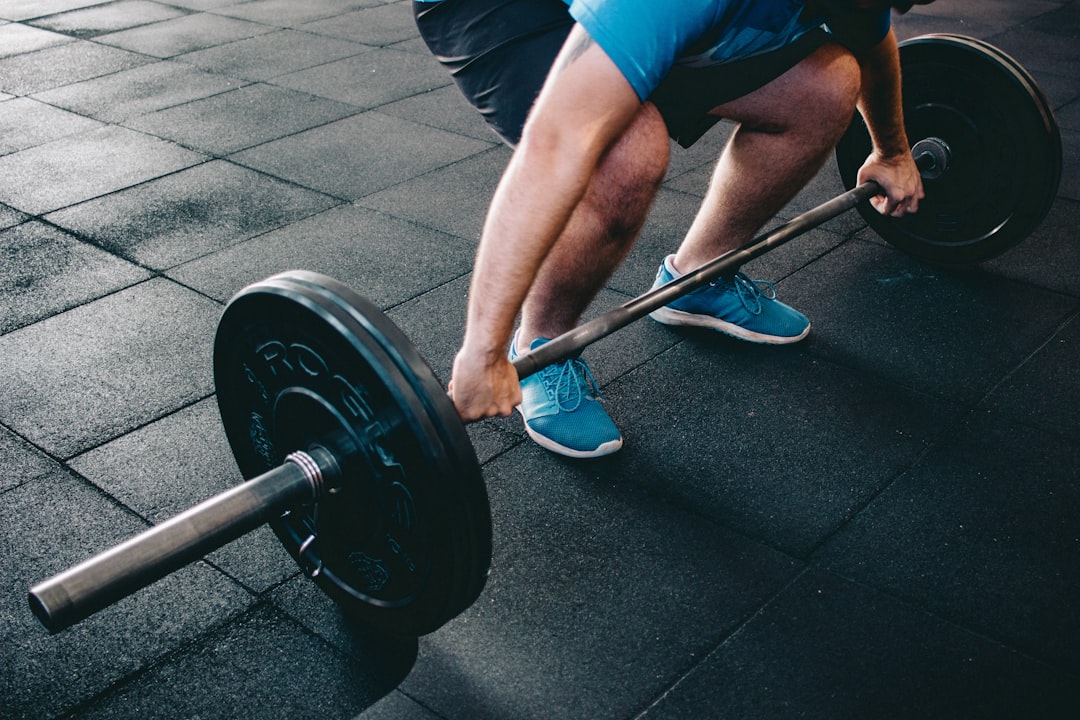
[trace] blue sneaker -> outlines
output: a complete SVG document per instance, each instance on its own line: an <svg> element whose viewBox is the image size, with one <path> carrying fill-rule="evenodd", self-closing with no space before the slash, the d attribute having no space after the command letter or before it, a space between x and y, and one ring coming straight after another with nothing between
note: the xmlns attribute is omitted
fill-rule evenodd
<svg viewBox="0 0 1080 720"><path fill-rule="evenodd" d="M530 437L541 446L561 455L576 458L593 458L612 454L622 447L622 438L618 429L599 401L599 391L588 367L583 360L576 358L553 364L522 380L521 387L523 398L517 409L521 414ZM530 351L549 341L545 338L537 338L530 344ZM509 355L512 361L516 356L516 342L512 341Z"/></svg>
<svg viewBox="0 0 1080 720"><path fill-rule="evenodd" d="M650 314L653 319L667 325L702 327L716 330L746 341L769 344L786 344L796 342L806 337L810 330L810 322L807 317L776 299L775 287L766 281L752 280L740 272L731 278L722 278L689 293ZM658 287L674 279L669 257L660 266L653 288Z"/></svg>

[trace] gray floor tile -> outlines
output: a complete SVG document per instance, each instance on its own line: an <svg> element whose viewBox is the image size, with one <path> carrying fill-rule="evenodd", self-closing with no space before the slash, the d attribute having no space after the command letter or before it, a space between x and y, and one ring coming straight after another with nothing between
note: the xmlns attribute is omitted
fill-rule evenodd
<svg viewBox="0 0 1080 720"><path fill-rule="evenodd" d="M41 93L34 98L106 122L121 122L129 118L218 94L243 86L245 81L207 73L184 64L168 61L163 61Z"/></svg>
<svg viewBox="0 0 1080 720"><path fill-rule="evenodd" d="M0 421L57 457L69 457L122 434L212 393L210 351L220 306L164 280L153 280L0 337L0 365L5 368L3 391L0 395Z"/></svg>
<svg viewBox="0 0 1080 720"><path fill-rule="evenodd" d="M1080 340L1080 322L1075 315L1049 342L1030 358L990 394L983 404L993 412L1076 440L1080 438L1080 370L1076 362L1078 344ZM1047 392L1045 388L1055 388L1054 392Z"/></svg>
<svg viewBox="0 0 1080 720"><path fill-rule="evenodd" d="M136 129L171 140L193 149L220 156L294 134L353 114L357 109L347 105L278 87L259 83L131 119L126 124Z"/></svg>
<svg viewBox="0 0 1080 720"><path fill-rule="evenodd" d="M150 61L145 56L119 49L104 46L87 41L79 40L72 42L6 58L0 60L0 90L17 95L28 95L143 65Z"/></svg>
<svg viewBox="0 0 1080 720"><path fill-rule="evenodd" d="M0 583L13 591L0 595L0 613L7 638L19 637L19 642L0 642L0 686L4 687L5 717L28 720L56 716L190 642L192 638L241 611L250 603L250 595L205 565L198 564L185 569L52 637L40 627L27 606L25 590L97 552L107 549L146 527L84 482L58 470L4 494L4 502L0 510L0 544L22 561L4 564L0 571Z"/></svg>
<svg viewBox="0 0 1080 720"><path fill-rule="evenodd" d="M1074 642L1080 623L1072 610L1080 600L1080 545L1077 541L1080 520L1080 488L1076 471L1080 461L1076 445L1062 443L1053 435L1000 421L981 413L964 425L951 442L943 443L894 484L825 546L814 559L832 570L919 605L951 621L1009 645L1075 675L1080 669L1080 655Z"/></svg>
<svg viewBox="0 0 1080 720"><path fill-rule="evenodd" d="M72 38L59 34L17 23L12 23L0 26L0 59L53 46L72 42Z"/></svg>
<svg viewBox="0 0 1080 720"><path fill-rule="evenodd" d="M362 666L339 654L280 614L268 609L259 609L165 664L159 665L129 684L123 686L79 713L82 718L146 718L159 713L163 707L176 717L286 719L349 718L391 690L372 682Z"/></svg>
<svg viewBox="0 0 1080 720"><path fill-rule="evenodd" d="M79 8L100 4L108 0L7 0L0 12L0 18L12 20L27 20Z"/></svg>
<svg viewBox="0 0 1080 720"><path fill-rule="evenodd" d="M968 402L976 402L1002 377L1042 343L1077 306L1077 300L973 270L953 270L921 264L888 247L868 244L845 246L843 253L832 253L783 283L784 301L806 313L813 321L811 353L921 391ZM972 347L982 347L992 351L972 354Z"/></svg>
<svg viewBox="0 0 1080 720"><path fill-rule="evenodd" d="M172 0L170 4L187 9L195 11L202 11L215 10L236 4L236 0Z"/></svg>
<svg viewBox="0 0 1080 720"><path fill-rule="evenodd" d="M210 497L224 491L244 480L237 469L220 423L216 404L212 399L202 401L69 460L70 467L151 523L158 524Z"/></svg>
<svg viewBox="0 0 1080 720"><path fill-rule="evenodd" d="M76 37L87 38L151 23L170 19L184 15L184 12L174 7L148 0L120 0L49 16L35 22L35 26Z"/></svg>
<svg viewBox="0 0 1080 720"><path fill-rule="evenodd" d="M1080 275L1074 271L1080 264L1080 246L1072 238L1071 232L1080 222L1080 202L1059 199L1055 203L1043 223L1026 239L999 257L985 263L981 266L989 272L1076 297L1080 297Z"/></svg>
<svg viewBox="0 0 1080 720"><path fill-rule="evenodd" d="M425 225L471 241L478 241L489 204L499 178L510 154L505 147L496 147L487 151L380 192L358 199L357 204ZM426 202L417 204L416 197L427 198Z"/></svg>
<svg viewBox="0 0 1080 720"><path fill-rule="evenodd" d="M375 4L371 7L340 14L328 19L314 21L301 26L302 30L345 39L376 46L384 46L414 37L417 33L411 3L398 2L385 4Z"/></svg>
<svg viewBox="0 0 1080 720"><path fill-rule="evenodd" d="M213 161L147 183L50 214L47 220L77 233L112 253L149 267L165 269L224 248L332 207L338 201L222 161Z"/></svg>
<svg viewBox="0 0 1080 720"><path fill-rule="evenodd" d="M264 25L207 13L196 13L175 18L140 27L99 36L97 42L122 48L153 57L168 58L201 49L225 44L237 40L270 32L274 29Z"/></svg>
<svg viewBox="0 0 1080 720"><path fill-rule="evenodd" d="M52 140L82 132L102 126L100 122L44 104L28 98L16 98L0 104L0 156L45 143Z"/></svg>
<svg viewBox="0 0 1080 720"><path fill-rule="evenodd" d="M31 214L41 214L125 188L202 162L206 157L160 139L115 126L100 129L61 139L0 158L0 201Z"/></svg>
<svg viewBox="0 0 1080 720"><path fill-rule="evenodd" d="M271 78L370 51L367 47L351 42L285 29L178 56L177 60L217 73L249 80L267 80Z"/></svg>
<svg viewBox="0 0 1080 720"><path fill-rule="evenodd" d="M216 9L215 13L280 27L291 27L326 18L335 17L354 9L381 5L384 0L306 0L302 3L298 3L293 0L258 0L236 3L233 0Z"/></svg>
<svg viewBox="0 0 1080 720"><path fill-rule="evenodd" d="M716 520L803 557L914 462L959 417L960 409L826 362L798 349L748 345L713 334L693 333L683 343L604 388L609 411L622 429L625 443L622 452L606 461L623 482L675 497Z"/></svg>
<svg viewBox="0 0 1080 720"><path fill-rule="evenodd" d="M429 92L416 95L379 107L381 113L425 124L455 133L491 142L501 143L498 137L483 120L473 107L466 102L456 86L447 86Z"/></svg>
<svg viewBox="0 0 1080 720"><path fill-rule="evenodd" d="M1008 26L1019 23L1028 23L1045 14L1060 8L1062 3L1051 0L1034 0L1020 4L1006 0L990 0L980 3L980 18L975 18L999 26ZM971 18L972 12L956 3L938 3L931 7L919 8L918 14L926 18L967 20Z"/></svg>
<svg viewBox="0 0 1080 720"><path fill-rule="evenodd" d="M25 214L5 205L0 204L0 229L5 229L26 221L29 217Z"/></svg>
<svg viewBox="0 0 1080 720"><path fill-rule="evenodd" d="M563 463L532 445L515 450L485 467L495 527L495 552L492 575L480 600L460 617L422 641L415 669L401 687L408 696L450 718L556 717L597 719L629 717L743 622L797 573L797 563L632 487L602 466Z"/></svg>
<svg viewBox="0 0 1080 720"><path fill-rule="evenodd" d="M417 655L418 639L413 637L399 637L380 634L376 628L366 627L354 619L307 577L299 576L275 589L270 596L273 605L303 626L314 636L321 638L339 652L362 664L368 680L388 688L398 686L411 670Z"/></svg>
<svg viewBox="0 0 1080 720"><path fill-rule="evenodd" d="M1056 120L1063 131L1080 131L1080 100L1073 100L1060 109L1055 111Z"/></svg>
<svg viewBox="0 0 1080 720"><path fill-rule="evenodd" d="M336 277L379 306L387 308L468 273L472 260L472 247L461 240L360 208L345 206L311 217L223 251L175 268L169 274L187 285L217 299L225 300L249 283L288 269L305 269Z"/></svg>
<svg viewBox="0 0 1080 720"><path fill-rule="evenodd" d="M489 144L372 112L368 112L229 156L236 162L342 199L352 201L491 148Z"/></svg>
<svg viewBox="0 0 1080 720"><path fill-rule="evenodd" d="M868 717L884 720L975 718L987 720L1027 717L1065 720L1080 710L1071 678L1015 652L868 589L813 570L802 577L639 717L649 720L697 719L701 717L758 719L788 717L827 720Z"/></svg>
<svg viewBox="0 0 1080 720"><path fill-rule="evenodd" d="M1066 143L1064 149L1065 166L1067 171L1063 176L1059 193L1059 198L1067 198L1074 202L1080 202L1080 172L1076 172L1080 165L1080 131L1067 130L1062 133Z"/></svg>
<svg viewBox="0 0 1080 720"><path fill-rule="evenodd" d="M56 229L37 222L28 222L0 232L0 247L6 260L0 270L0 309L0 333L6 333L148 278L147 272L78 240Z"/></svg>
<svg viewBox="0 0 1080 720"><path fill-rule="evenodd" d="M399 692L394 692L371 706L357 717L356 720L439 720L438 716L407 696Z"/></svg>
<svg viewBox="0 0 1080 720"><path fill-rule="evenodd" d="M276 84L346 103L365 110L448 85L451 79L431 59L395 49L377 48L370 51L334 62L274 78Z"/></svg>
<svg viewBox="0 0 1080 720"><path fill-rule="evenodd" d="M24 483L29 482L40 476L57 469L56 463L43 453L5 428L0 427L0 456L4 457L7 468L4 474L0 479L0 493Z"/></svg>

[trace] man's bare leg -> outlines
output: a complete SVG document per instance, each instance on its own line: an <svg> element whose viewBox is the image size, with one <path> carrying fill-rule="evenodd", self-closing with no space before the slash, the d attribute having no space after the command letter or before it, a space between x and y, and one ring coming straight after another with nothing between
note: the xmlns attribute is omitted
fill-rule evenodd
<svg viewBox="0 0 1080 720"><path fill-rule="evenodd" d="M673 261L679 272L689 272L725 252L745 244L812 179L830 155L854 113L860 78L856 58L835 44L828 43L776 80L752 93L715 109L712 113L740 123L718 161L703 204Z"/></svg>
<svg viewBox="0 0 1080 720"><path fill-rule="evenodd" d="M552 338L573 328L586 308L626 256L640 232L666 171L670 146L666 127L657 109L647 102L632 124L602 160L594 180L553 249L545 260L523 305L518 350L524 351L533 338L540 337Z"/></svg>

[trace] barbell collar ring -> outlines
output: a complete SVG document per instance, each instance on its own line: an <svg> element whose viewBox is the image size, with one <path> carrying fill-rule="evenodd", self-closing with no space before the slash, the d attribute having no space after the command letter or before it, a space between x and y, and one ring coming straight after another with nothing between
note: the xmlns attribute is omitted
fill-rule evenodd
<svg viewBox="0 0 1080 720"><path fill-rule="evenodd" d="M935 137L929 137L917 142L912 148L912 154L924 180L936 180L947 172L952 160L952 150L945 140Z"/></svg>
<svg viewBox="0 0 1080 720"><path fill-rule="evenodd" d="M339 468L335 456L323 447L311 447L308 451L291 453L280 466L203 502L174 517L31 588L28 597L31 610L42 625L52 634L63 630L234 540L293 508L317 501L337 482Z"/></svg>

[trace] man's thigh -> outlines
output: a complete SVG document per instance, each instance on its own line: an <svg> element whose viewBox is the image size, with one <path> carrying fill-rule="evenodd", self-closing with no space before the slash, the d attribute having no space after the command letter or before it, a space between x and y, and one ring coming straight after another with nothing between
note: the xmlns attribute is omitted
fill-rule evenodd
<svg viewBox="0 0 1080 720"><path fill-rule="evenodd" d="M414 14L420 33L435 56L449 71L463 94L480 112L492 128L511 145L517 145L527 116L565 39L574 23L563 0L443 0L435 3L413 2Z"/></svg>
<svg viewBox="0 0 1080 720"><path fill-rule="evenodd" d="M737 102L768 86L812 54L829 40L825 31L813 31L786 47L754 57L710 68L694 68L676 65L649 99L656 105L664 119L671 137L684 147L689 147L724 116L717 109L735 106Z"/></svg>

